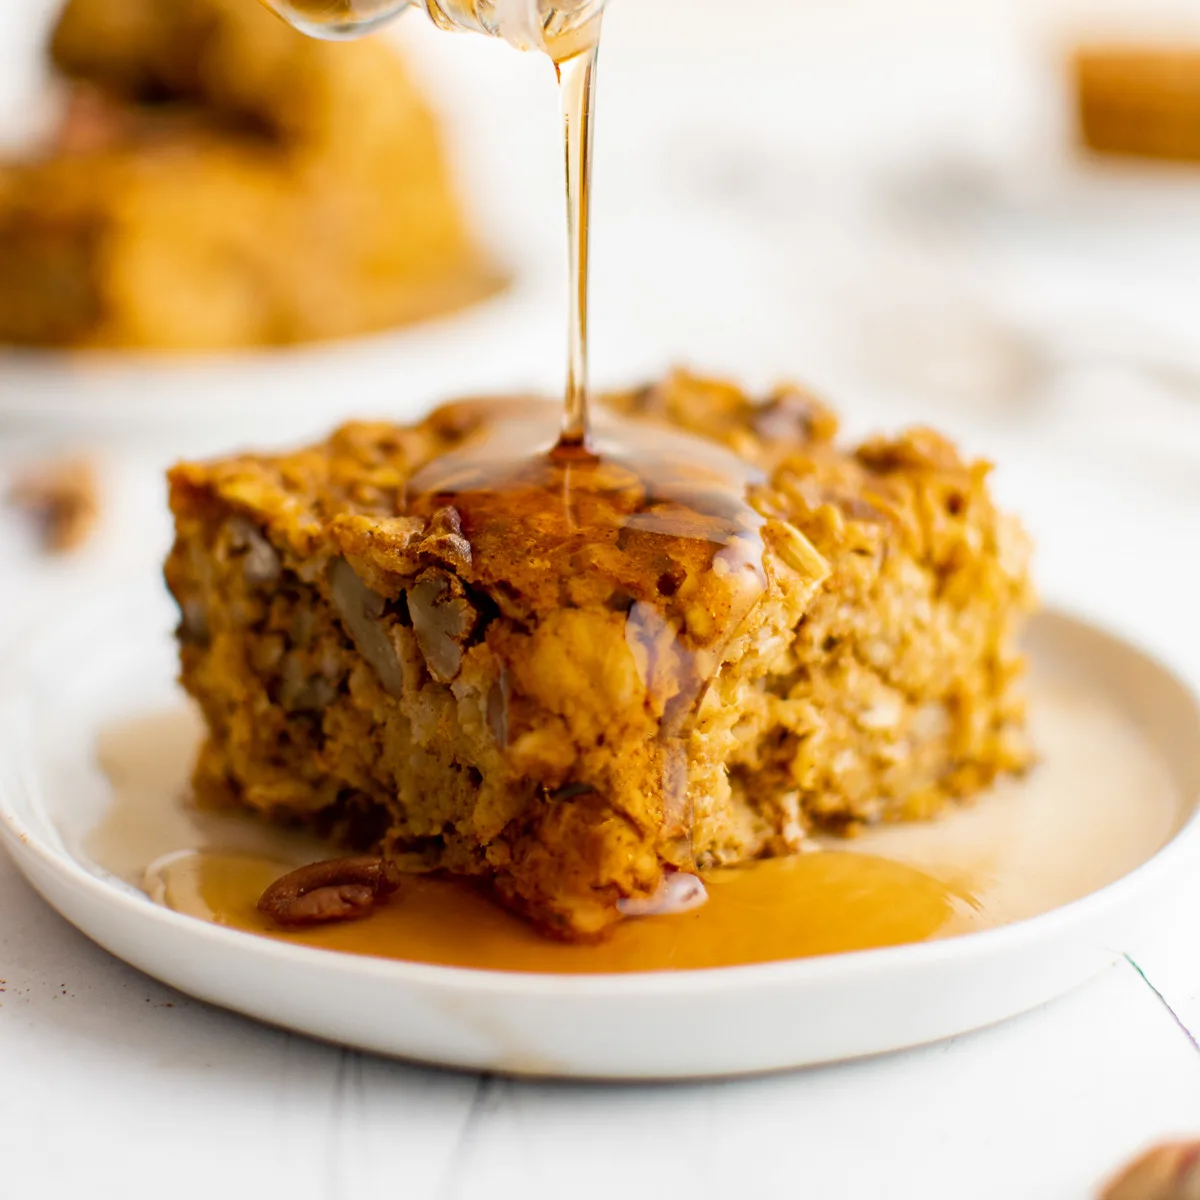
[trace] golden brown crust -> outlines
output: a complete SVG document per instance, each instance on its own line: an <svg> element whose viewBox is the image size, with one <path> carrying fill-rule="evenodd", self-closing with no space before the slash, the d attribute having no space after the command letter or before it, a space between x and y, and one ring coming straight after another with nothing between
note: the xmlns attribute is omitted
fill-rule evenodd
<svg viewBox="0 0 1200 1200"><path fill-rule="evenodd" d="M637 608L614 558L575 559L565 594L553 542L468 538L445 512L415 516L405 505L405 484L423 465L457 447L489 412L480 402L447 406L414 427L350 424L319 445L278 457L247 456L174 468L170 483L178 534L166 576L182 608L183 682L205 709L211 732L196 775L201 793L233 797L266 813L342 822L404 869L440 869L490 878L504 899L561 936L594 937L616 919L619 900L651 895L671 865L707 866L796 851L812 828L851 831L862 823L925 817L1027 763L1015 636L1031 601L1024 534L991 504L984 464L964 463L938 435L923 430L844 453L832 443L837 423L821 404L789 390L756 407L737 389L678 373L656 387L609 398L612 408L716 437L764 472L748 494L762 522L764 584L759 602L715 643L704 621L729 594L712 559L685 567L677 587ZM662 737L671 701L708 645L711 678L673 744ZM530 570L531 556L555 566Z"/></svg>

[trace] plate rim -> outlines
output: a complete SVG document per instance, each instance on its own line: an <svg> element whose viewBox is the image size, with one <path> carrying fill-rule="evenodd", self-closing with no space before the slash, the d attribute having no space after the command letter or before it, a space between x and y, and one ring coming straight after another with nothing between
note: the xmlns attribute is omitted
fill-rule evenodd
<svg viewBox="0 0 1200 1200"><path fill-rule="evenodd" d="M433 381L439 364L444 376L446 343L464 338L488 349L509 370L529 355L517 331L533 327L543 291L527 270L508 267L509 283L498 292L463 308L393 327L281 345L235 346L209 350L160 348L0 346L0 425L41 430L64 418L84 420L88 426L119 433L149 421L152 432L175 431L193 426L225 428L232 417L253 422L289 416L371 416L373 400L397 395L397 380L416 382L414 410L438 404L443 394ZM294 383L322 374L338 381L338 387L297 401ZM340 410L338 399L356 387L367 395L368 411ZM449 387L449 393L489 390L472 380ZM113 392L120 394L119 405L111 402Z"/></svg>

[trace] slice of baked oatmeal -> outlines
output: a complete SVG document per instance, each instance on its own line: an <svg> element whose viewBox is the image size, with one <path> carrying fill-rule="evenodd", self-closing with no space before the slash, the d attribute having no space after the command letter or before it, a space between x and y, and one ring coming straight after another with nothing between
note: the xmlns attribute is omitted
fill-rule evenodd
<svg viewBox="0 0 1200 1200"><path fill-rule="evenodd" d="M307 822L355 846L377 846L399 869L477 876L546 931L574 939L598 936L626 910L656 895L669 873L797 851L815 828L851 832L863 823L928 817L1028 762L1015 635L1031 603L1025 536L989 499L986 464L964 464L946 441L928 430L839 451L834 416L805 393L785 388L758 405L731 386L676 374L658 386L606 398L643 445L674 436L707 464L743 463L739 494L661 462L641 471L605 460L580 488L569 472L553 482L571 500L547 505L541 462L513 467L498 491L467 484L471 446L544 410L517 402L465 402L440 409L418 425L352 424L299 453L176 466L169 477L178 536L165 571L180 608L181 681L202 707L209 731L194 778L202 802L238 802L278 820ZM431 471L460 483L419 491Z"/></svg>

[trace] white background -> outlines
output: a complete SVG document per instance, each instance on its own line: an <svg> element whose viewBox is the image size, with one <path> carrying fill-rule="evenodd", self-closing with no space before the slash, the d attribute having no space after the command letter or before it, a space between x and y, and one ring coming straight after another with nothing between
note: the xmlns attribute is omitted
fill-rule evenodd
<svg viewBox="0 0 1200 1200"><path fill-rule="evenodd" d="M855 429L930 418L1000 462L996 486L1035 531L1045 593L1138 638L1199 682L1200 382L1200 175L1090 170L1070 155L1060 56L1078 29L1197 24L1196 4L776 1L755 22L749 0L615 0L608 22L598 134L594 364L600 381L627 381L679 360L759 381L799 374L830 394ZM3 859L0 893L0 1197L413 1197L782 1194L807 1196L1083 1200L1111 1167L1150 1138L1200 1131L1200 1053L1172 1014L1200 1029L1200 874L1150 943L1126 948L1164 999L1127 963L1081 992L990 1032L874 1062L730 1084L643 1088L537 1085L430 1072L324 1047L217 1012L159 987L96 950L35 899ZM377 346L228 364L216 376L199 367L62 369L21 357L0 358L0 416L31 394L74 417L9 420L0 443L6 469L48 445L100 447L107 517L97 540L73 560L46 564L16 517L0 517L0 619L8 636L105 586L151 587L168 535L157 468L172 455L249 440L285 440L363 407L407 416L460 386L555 385L561 357L561 217L553 88L546 65L479 41L439 37L412 20L402 34L454 123L463 186L482 225L518 270L519 284L505 312ZM15 136L38 120L37 5L0 0L0 125ZM265 423L254 418L257 388L280 377L291 390ZM121 411L133 392L163 414L133 437ZM201 414L183 429L169 405L184 390Z"/></svg>

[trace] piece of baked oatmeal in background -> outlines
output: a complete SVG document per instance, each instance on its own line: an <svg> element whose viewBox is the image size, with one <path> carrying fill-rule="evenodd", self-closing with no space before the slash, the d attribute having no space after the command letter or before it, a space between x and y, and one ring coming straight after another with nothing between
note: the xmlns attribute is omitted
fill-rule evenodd
<svg viewBox="0 0 1200 1200"><path fill-rule="evenodd" d="M180 607L181 681L202 706L209 732L194 778L201 801L238 802L273 819L308 823L356 846L377 846L400 869L478 876L544 929L563 937L595 937L620 917L622 903L654 896L666 874L798 851L812 829L851 832L864 823L925 818L1029 763L1016 639L1031 601L1026 540L1015 522L995 509L986 487L987 465L963 462L948 442L926 430L841 451L832 414L804 392L785 388L759 405L731 386L676 374L660 385L607 398L625 417L720 442L761 474L744 492L753 530L723 542L711 497L663 499L667 480L619 478L585 502L606 508L596 536L542 504L539 518L519 522L487 505L414 514L405 490L414 473L511 418L522 402L471 401L439 409L419 425L349 424L325 442L291 454L179 465L169 476L178 536L165 573ZM735 569L721 547L758 545L759 560Z"/></svg>

